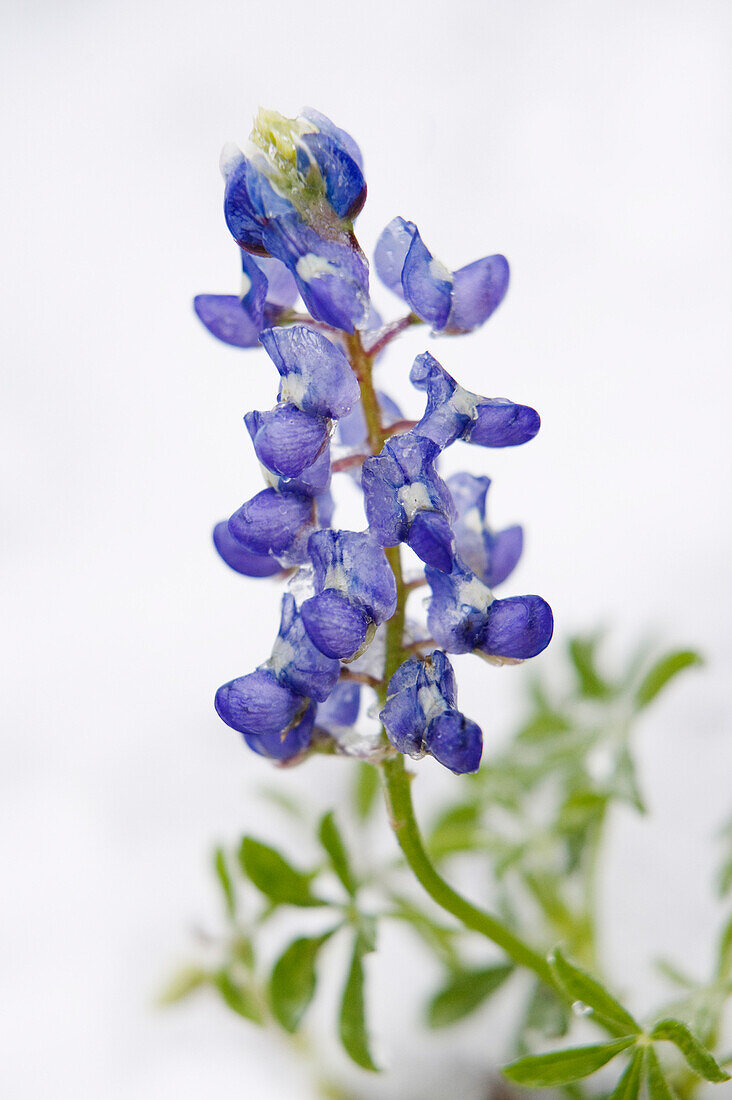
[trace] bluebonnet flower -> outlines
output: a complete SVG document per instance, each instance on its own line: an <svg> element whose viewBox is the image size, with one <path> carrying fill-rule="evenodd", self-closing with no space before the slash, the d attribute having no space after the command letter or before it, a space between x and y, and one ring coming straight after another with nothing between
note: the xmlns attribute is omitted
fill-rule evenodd
<svg viewBox="0 0 732 1100"><path fill-rule="evenodd" d="M490 589L456 558L452 571L448 573L427 566L425 574L432 593L428 611L428 626L435 641L448 652L459 654L473 651L482 656L512 660L521 660L538 655L548 644L553 634L553 618L551 608L539 595L530 595L496 599Z"/></svg>
<svg viewBox="0 0 732 1100"><path fill-rule="evenodd" d="M478 768L482 751L482 733L479 726L457 710L454 671L445 653L437 649L426 659L413 658L404 662L391 677L387 689L387 700L380 717L390 741L400 752L417 757L430 753L441 763L456 773L475 772Z"/></svg>
<svg viewBox="0 0 732 1100"><path fill-rule="evenodd" d="M509 279L509 266L504 256L496 255L482 258L454 272L449 271L425 246L415 224L397 216L383 231L377 243L374 256L375 267L380 279L394 292L406 300L412 311L422 320L431 324L434 331L455 334L467 333L484 323L501 303L507 291Z"/></svg>
<svg viewBox="0 0 732 1100"><path fill-rule="evenodd" d="M316 532L310 538L307 551L314 565L315 595L303 603L301 611L306 631L317 647L327 656L348 661L358 656L373 637L376 626L394 614L397 596L395 579L382 548L368 533L326 529Z"/></svg>
<svg viewBox="0 0 732 1100"><path fill-rule="evenodd" d="M294 279L288 269L278 260L265 257L253 257L242 251L242 287L240 296L232 295L203 294L194 297L194 308L197 315L209 332L223 342L234 346L249 348L258 346L259 336L263 329L277 324L284 314L295 302L298 292Z"/></svg>
<svg viewBox="0 0 732 1100"><path fill-rule="evenodd" d="M278 400L290 402L304 412L317 416L335 418L346 416L359 401L360 395L359 385L347 358L342 350L320 333L303 325L296 325L286 328L267 329L260 336L261 343L274 363L281 377Z"/></svg>
<svg viewBox="0 0 732 1100"><path fill-rule="evenodd" d="M450 524L456 516L450 492L434 468L434 460L439 454L439 447L430 440L413 432L407 432L386 442L380 454L366 460L363 465L362 480L367 515L372 533L383 546L393 546L405 541L424 562L446 571L451 568L454 549L454 539Z"/></svg>
<svg viewBox="0 0 732 1100"><path fill-rule="evenodd" d="M301 753L310 744L316 708L307 698L293 692L280 682L272 670L265 667L230 682L217 689L214 706L220 718L232 728L242 733L248 746L261 755L280 760L287 760Z"/></svg>
<svg viewBox="0 0 732 1100"><path fill-rule="evenodd" d="M315 647L304 630L302 619L291 593L284 593L279 632L268 661L254 672L223 685L217 692L215 702L217 712L224 722L244 735L250 747L261 754L282 760L301 753L310 742L316 710L312 703L325 703L336 685L340 671L340 663L327 657Z"/></svg>
<svg viewBox="0 0 732 1100"><path fill-rule="evenodd" d="M225 181L224 213L229 230L242 248L255 253L274 256L289 267L305 304L314 318L349 333L365 320L368 312L368 265L352 234L352 222L365 202L366 190L358 150L352 138L317 112L307 111L293 121L274 113L259 111L251 137L254 154L249 159L234 146L224 148L221 165Z"/></svg>
<svg viewBox="0 0 732 1100"><path fill-rule="evenodd" d="M459 439L478 445L498 448L519 445L533 438L539 430L540 420L538 413L531 408L502 398L485 398L464 389L451 377L430 353L426 352L416 357L410 372L410 379L415 387L427 393L427 405L424 415L413 431L430 439L443 449Z"/></svg>
<svg viewBox="0 0 732 1100"><path fill-rule="evenodd" d="M273 488L268 488L258 493L233 514L228 521L228 530L234 540L253 553L260 555L271 555L287 566L301 564L307 558L307 541L319 523L330 522L319 510L322 501L328 509L331 503L327 495L317 498L306 496L298 492L279 491Z"/></svg>
<svg viewBox="0 0 732 1100"><path fill-rule="evenodd" d="M476 476L462 472L448 477L446 483L454 502L457 512L457 519L453 525L457 552L464 564L490 588L504 582L518 563L523 547L523 530L517 524L495 533L486 523L486 496L491 483L489 478Z"/></svg>
<svg viewBox="0 0 732 1100"><path fill-rule="evenodd" d="M257 554L247 549L231 535L227 521L222 521L215 526L213 533L213 539L215 547L221 558L230 568L244 575L255 577L263 577L272 576L282 571L282 565L270 554Z"/></svg>
<svg viewBox="0 0 732 1100"><path fill-rule="evenodd" d="M366 421L361 401L359 400L348 415L339 421L338 428L338 439L342 445L356 449L360 448L365 445L368 436ZM381 391L376 392L381 418L382 427L387 428L402 419L403 415L398 405L389 395Z"/></svg>

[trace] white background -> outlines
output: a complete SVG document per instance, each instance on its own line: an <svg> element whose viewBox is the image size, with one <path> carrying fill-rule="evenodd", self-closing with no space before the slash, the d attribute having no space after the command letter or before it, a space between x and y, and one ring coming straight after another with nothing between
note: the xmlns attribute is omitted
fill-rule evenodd
<svg viewBox="0 0 732 1100"><path fill-rule="evenodd" d="M524 522L528 548L509 590L542 593L556 609L558 651L570 632L604 623L619 654L645 635L702 648L709 665L673 688L641 729L639 747L652 821L618 813L607 857L605 938L611 969L643 1012L657 990L650 963L657 954L672 953L702 976L721 912L711 902L715 826L732 810L732 731L723 711L729 694L730 167L730 6L723 2L394 2L297 4L223 0L113 3L4 1L0 69L4 90L2 216L3 447L3 758L0 815L4 900L0 907L6 1094L17 1098L297 1097L310 1095L295 1061L205 998L163 1015L151 1003L172 968L190 954L193 926L217 927L206 861L213 839L233 840L243 828L284 836L284 824L254 796L262 782L309 790L314 811L332 805L344 773L324 761L281 777L247 751L211 710L216 685L250 669L268 654L278 603L269 584L238 578L214 558L208 531L260 487L241 415L272 404L276 377L264 355L218 346L197 324L189 305L193 293L237 291L237 258L220 214L219 148L227 140L244 141L259 103L291 114L311 103L356 135L365 154L370 193L358 234L367 249L395 213L416 220L429 247L452 267L499 250L512 262L511 294L485 330L442 343L412 332L387 361L383 374L416 412L406 379L411 356L429 346L468 388L534 404L544 423L537 441L516 451L461 453L456 460L491 474L494 522ZM460 662L464 708L482 722L489 748L505 730L526 672ZM370 973L379 1050L399 1072L412 1019L394 992L398 940L387 935ZM413 1053L427 1075L457 1054L450 1036ZM483 1016L464 1047L468 1064L496 1051ZM424 991L434 979L415 953L397 981ZM454 788L427 764L421 773L443 793ZM384 292L378 301L395 316L399 305ZM392 1095L383 1079L368 1095Z"/></svg>

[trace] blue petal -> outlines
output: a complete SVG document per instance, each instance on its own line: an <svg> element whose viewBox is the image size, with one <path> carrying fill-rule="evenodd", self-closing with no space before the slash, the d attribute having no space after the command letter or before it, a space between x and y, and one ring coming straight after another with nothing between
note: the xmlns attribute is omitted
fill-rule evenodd
<svg viewBox="0 0 732 1100"><path fill-rule="evenodd" d="M279 557L292 550L298 536L302 537L314 521L312 499L291 493L280 493L270 488L260 492L233 514L228 523L229 533L246 548L257 554L273 554Z"/></svg>
<svg viewBox="0 0 732 1100"><path fill-rule="evenodd" d="M352 726L357 721L360 709L360 684L346 681L339 681L325 702L320 704L317 709L316 721L318 725L328 731L341 730Z"/></svg>
<svg viewBox="0 0 732 1100"><path fill-rule="evenodd" d="M252 553L231 536L227 521L222 521L214 527L213 538L215 547L223 561L234 570L241 574L253 577L263 577L275 575L282 570L281 566L272 556Z"/></svg>
<svg viewBox="0 0 732 1100"><path fill-rule="evenodd" d="M486 545L488 550L486 568L482 578L491 589L505 581L515 568L521 556L523 548L523 531L521 526L514 525L495 534L490 539L486 538Z"/></svg>
<svg viewBox="0 0 732 1100"><path fill-rule="evenodd" d="M407 686L389 696L385 705L379 715L390 741L399 752L416 756L423 752L424 715L419 703L417 685Z"/></svg>
<svg viewBox="0 0 732 1100"><path fill-rule="evenodd" d="M311 704L297 724L290 729L284 736L279 733L272 733L260 735L243 734L245 741L250 749L262 756L281 761L289 760L303 752L310 744L315 714L315 705Z"/></svg>
<svg viewBox="0 0 732 1100"><path fill-rule="evenodd" d="M477 418L467 429L464 438L471 443L491 447L503 447L520 445L530 440L538 433L541 424L539 414L530 407L513 403L506 399L480 399L481 403L477 405Z"/></svg>
<svg viewBox="0 0 732 1100"><path fill-rule="evenodd" d="M322 497L328 488L331 476L330 449L329 441L327 439L324 448L317 456L311 465L307 467L296 477L274 476L271 482L273 488L280 492L291 492L301 496ZM327 522L319 517L317 525L322 526Z"/></svg>
<svg viewBox="0 0 732 1100"><path fill-rule="evenodd" d="M341 593L331 587L303 603L301 613L305 629L315 646L328 657L344 660L352 659L362 647L366 640L371 621L367 613Z"/></svg>
<svg viewBox="0 0 732 1100"><path fill-rule="evenodd" d="M453 292L450 312L445 327L447 333L455 334L469 332L484 323L501 303L508 289L509 277L509 266L506 258L499 254L478 260L454 272Z"/></svg>
<svg viewBox="0 0 732 1100"><path fill-rule="evenodd" d="M255 261L264 274L267 280L267 292L266 299L268 304L283 309L292 307L298 296L298 289L292 274L282 262L272 257L266 257L258 256Z"/></svg>
<svg viewBox="0 0 732 1100"><path fill-rule="evenodd" d="M241 733L258 735L267 734L282 735L303 712L308 701L280 683L270 670L260 669L252 673L229 682L218 689L215 699L215 706L218 714L227 725Z"/></svg>
<svg viewBox="0 0 732 1100"><path fill-rule="evenodd" d="M369 312L368 264L364 256L350 238L325 239L297 216L276 218L266 225L263 238L268 251L288 266L293 275L302 298L313 318L342 331L353 333L356 327L364 322Z"/></svg>
<svg viewBox="0 0 732 1100"><path fill-rule="evenodd" d="M436 262L422 241L419 233L415 232L414 238L407 254L402 273L402 283L405 299L412 309L422 320L432 324L436 331L444 328L450 311L452 290L452 277L449 272Z"/></svg>
<svg viewBox="0 0 732 1100"><path fill-rule="evenodd" d="M363 158L358 145L348 132L338 127L325 115L313 108L305 107L300 112L300 117L305 118L316 126L321 134L325 134L337 141L355 162L362 171L363 169Z"/></svg>
<svg viewBox="0 0 732 1100"><path fill-rule="evenodd" d="M403 299L402 273L407 255L417 232L417 225L397 216L386 227L379 236L374 253L374 265L379 279L391 290Z"/></svg>
<svg viewBox="0 0 732 1100"><path fill-rule="evenodd" d="M476 648L489 655L517 659L525 659L535 656L544 650L549 643L553 633L553 616L550 606L538 595L527 595L494 601L489 609L485 625L476 639Z"/></svg>
<svg viewBox="0 0 732 1100"><path fill-rule="evenodd" d="M194 309L198 317L211 334L223 342L233 346L248 348L257 346L261 329L260 325L253 321L242 304L241 299L235 295L224 295L202 294L194 298Z"/></svg>
<svg viewBox="0 0 732 1100"><path fill-rule="evenodd" d="M341 144L329 135L308 133L303 135L302 140L319 169L325 185L328 201L338 217L354 219L362 208L366 198L366 183L360 167L346 151Z"/></svg>
<svg viewBox="0 0 732 1100"><path fill-rule="evenodd" d="M409 528L407 543L420 559L427 564L448 573L452 567L454 555L454 537L448 521L441 513L423 511L417 513Z"/></svg>
<svg viewBox="0 0 732 1100"><path fill-rule="evenodd" d="M473 773L478 770L482 753L482 732L479 726L456 710L447 710L432 721L425 732L425 746L432 756L439 762L457 774Z"/></svg>
<svg viewBox="0 0 732 1100"><path fill-rule="evenodd" d="M428 566L424 571L432 592L428 613L428 626L433 637L440 647L452 653L470 653L476 646L476 636L485 627L488 610L493 599L490 589L456 559L451 573L445 573Z"/></svg>
<svg viewBox="0 0 732 1100"><path fill-rule="evenodd" d="M269 664L280 682L296 693L306 696L318 702L324 702L333 690L340 674L340 662L330 658L314 645L306 631L301 614L296 607L294 598L289 592L283 596L280 630Z"/></svg>
<svg viewBox="0 0 732 1100"><path fill-rule="evenodd" d="M243 287L241 297L243 306L254 322L260 329L264 327L264 307L268 294L268 280L261 267L254 258L242 250L241 254Z"/></svg>
<svg viewBox="0 0 732 1100"><path fill-rule="evenodd" d="M294 325L290 327L266 329L259 338L282 378L278 399L291 402L307 413L336 419L349 413L361 396L358 382L343 351L320 333L303 325Z"/></svg>
<svg viewBox="0 0 732 1100"><path fill-rule="evenodd" d="M262 236L262 216L254 206L250 193L250 184L257 172L239 150L230 153L228 146L222 155L222 171L225 177L224 210L226 224L238 244L247 251L266 252Z"/></svg>
<svg viewBox="0 0 732 1100"><path fill-rule="evenodd" d="M286 477L296 477L313 464L328 442L329 436L327 423L322 417L312 416L291 404L285 404L267 412L253 412L245 414L245 422L253 441L257 456L266 468L277 474Z"/></svg>

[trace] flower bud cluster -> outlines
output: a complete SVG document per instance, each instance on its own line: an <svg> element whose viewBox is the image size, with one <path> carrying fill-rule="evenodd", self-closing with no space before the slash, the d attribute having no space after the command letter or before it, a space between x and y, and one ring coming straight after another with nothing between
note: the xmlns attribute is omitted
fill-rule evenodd
<svg viewBox="0 0 732 1100"><path fill-rule="evenodd" d="M427 398L422 418L407 422L390 395L374 388L371 373L379 353L400 328L425 321L435 334L460 335L482 325L500 304L508 287L508 264L501 255L489 256L451 272L427 250L414 223L396 217L382 233L375 251L375 273L412 311L402 322L373 331L381 323L370 301L368 264L352 231L366 194L361 155L352 137L317 112L306 109L293 121L268 111L258 114L247 153L227 147L222 158L225 221L240 249L244 280L241 296L200 295L194 309L209 332L224 342L244 349L261 344L280 377L275 407L247 412L244 419L266 486L214 529L214 544L224 562L248 577L293 576L282 602L280 629L269 657L259 668L224 685L216 694L216 711L256 752L280 761L298 759L316 742L332 738L338 746L358 721L363 681L380 696L386 749L418 757L428 754L458 774L477 770L482 750L482 730L457 709L455 676L447 654L473 653L499 663L533 657L546 647L554 630L551 609L539 595L497 598L492 589L507 579L520 559L524 534L518 525L495 532L485 518L489 479L459 472L444 480L437 471L441 453L458 441L492 449L520 445L535 437L541 422L533 408L502 398L483 397L462 388L428 351L416 357L409 379ZM431 639L414 641L421 631L404 620L407 595L398 558L402 542L417 556L429 590L426 623ZM341 468L358 476L368 529L353 532L333 526L332 477ZM392 619L385 663L394 673L372 676L348 668L372 646L379 627ZM335 428L348 459L333 461L331 441ZM298 294L307 313L292 312Z"/></svg>

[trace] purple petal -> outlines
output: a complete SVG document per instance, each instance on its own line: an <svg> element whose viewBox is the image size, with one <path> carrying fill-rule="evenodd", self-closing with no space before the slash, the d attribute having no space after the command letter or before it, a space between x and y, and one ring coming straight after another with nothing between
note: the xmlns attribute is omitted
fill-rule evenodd
<svg viewBox="0 0 732 1100"><path fill-rule="evenodd" d="M374 253L374 265L379 279L391 290L403 299L402 273L407 255L417 232L417 225L397 216L386 227L379 236Z"/></svg>
<svg viewBox="0 0 732 1100"><path fill-rule="evenodd" d="M464 436L470 443L491 447L503 447L520 445L530 440L538 433L541 423L539 415L535 410L527 406L516 404L506 399L480 399L477 409L477 418L468 428Z"/></svg>
<svg viewBox="0 0 732 1100"><path fill-rule="evenodd" d="M326 421L321 417L312 416L291 404L286 404L264 413L255 412L246 414L245 422L253 441L257 456L266 468L283 477L296 477L313 464L327 443L329 435Z"/></svg>
<svg viewBox="0 0 732 1100"><path fill-rule="evenodd" d="M360 707L360 684L340 680L326 701L318 706L316 718L317 725L329 731L352 727L358 718Z"/></svg>
<svg viewBox="0 0 732 1100"><path fill-rule="evenodd" d="M241 297L243 306L254 322L261 329L264 325L264 307L268 292L268 280L262 269L253 257L241 249L242 275L242 292Z"/></svg>
<svg viewBox="0 0 732 1100"><path fill-rule="evenodd" d="M222 720L233 729L245 734L283 734L293 723L296 717L305 710L306 699L280 684L272 672L265 669L260 669L252 673L229 682L218 689L215 699L215 707Z"/></svg>
<svg viewBox="0 0 732 1100"><path fill-rule="evenodd" d="M313 523L313 505L311 499L290 493L280 493L270 488L260 492L233 514L228 523L230 535L253 553L281 555L287 552L304 529Z"/></svg>
<svg viewBox="0 0 732 1100"><path fill-rule="evenodd" d="M227 226L240 247L253 252L266 252L262 237L262 217L255 207L250 194L250 183L256 174L256 170L240 151L227 146L222 153L222 170L225 180L224 213Z"/></svg>
<svg viewBox="0 0 732 1100"><path fill-rule="evenodd" d="M437 263L422 241L419 233L415 232L414 238L407 254L402 273L402 284L406 300L412 309L422 320L432 324L435 330L443 329L450 311L452 288L452 276L441 264Z"/></svg>
<svg viewBox="0 0 732 1100"><path fill-rule="evenodd" d="M476 648L490 655L518 659L530 658L542 652L550 642L553 632L553 616L550 606L538 595L529 595L493 601L488 611L487 621L476 640Z"/></svg>
<svg viewBox="0 0 732 1100"><path fill-rule="evenodd" d="M245 741L251 750L265 757L282 761L289 760L298 755L306 749L310 743L314 723L315 705L311 704L307 709L300 721L285 734L273 733L258 735L244 734Z"/></svg>
<svg viewBox="0 0 732 1100"><path fill-rule="evenodd" d="M231 536L226 520L216 524L213 534L214 545L220 556L227 565L238 573L253 577L265 577L274 575L282 571L282 567L272 556L252 553Z"/></svg>
<svg viewBox="0 0 732 1100"><path fill-rule="evenodd" d="M469 332L484 323L501 303L508 289L509 277L509 264L503 255L494 255L474 262L454 272L454 278L451 308L445 328L446 333L456 334Z"/></svg>
<svg viewBox="0 0 732 1100"><path fill-rule="evenodd" d="M479 726L456 710L448 710L434 719L429 725L425 734L425 746L436 760L457 774L475 773L479 767L483 747L482 732Z"/></svg>
<svg viewBox="0 0 732 1100"><path fill-rule="evenodd" d="M278 680L292 691L323 703L333 690L340 674L340 662L325 655L312 642L305 629L301 614L296 607L294 597L286 592L283 598L280 630L268 663Z"/></svg>
<svg viewBox="0 0 732 1100"><path fill-rule="evenodd" d="M371 621L367 613L338 591L329 588L303 603L301 610L304 626L311 640L320 651L328 657L344 660L352 659L358 652L366 640Z"/></svg>
<svg viewBox="0 0 732 1100"><path fill-rule="evenodd" d="M321 134L325 134L337 141L357 164L359 168L363 171L363 158L358 145L348 132L338 127L325 115L313 108L305 107L300 112L300 117L305 118L316 126Z"/></svg>
<svg viewBox="0 0 732 1100"><path fill-rule="evenodd" d="M254 322L244 307L240 298L235 295L223 295L203 294L195 297L193 303L195 312L200 320L212 335L229 345L248 348L258 345L261 326Z"/></svg>
<svg viewBox="0 0 732 1100"><path fill-rule="evenodd" d="M267 280L267 292L266 299L268 304L281 309L291 308L298 296L298 289L292 274L282 262L272 257L264 257L258 256L255 261L264 274Z"/></svg>
<svg viewBox="0 0 732 1100"><path fill-rule="evenodd" d="M417 513L409 528L407 543L423 562L443 572L449 572L452 567L454 555L454 542L453 533L446 518L438 512L424 511Z"/></svg>
<svg viewBox="0 0 732 1100"><path fill-rule="evenodd" d="M303 325L294 325L286 328L270 328L261 333L260 340L282 378L279 395L280 400L288 400L307 413L336 419L349 413L360 397L360 388L349 362L342 350L320 333Z"/></svg>
<svg viewBox="0 0 732 1100"><path fill-rule="evenodd" d="M486 539L486 544L488 548L488 558L487 567L482 578L491 589L505 581L515 568L521 556L523 548L523 530L521 526L515 525L501 531Z"/></svg>
<svg viewBox="0 0 732 1100"><path fill-rule="evenodd" d="M355 218L362 208L366 198L366 183L360 167L339 142L329 135L323 133L303 135L301 140L317 165L325 184L327 199L338 217L351 219Z"/></svg>

